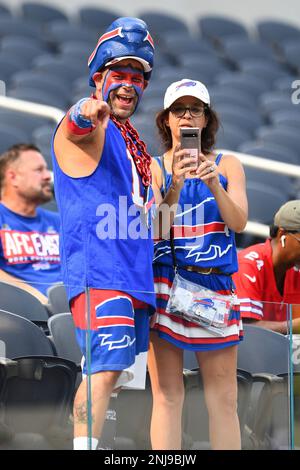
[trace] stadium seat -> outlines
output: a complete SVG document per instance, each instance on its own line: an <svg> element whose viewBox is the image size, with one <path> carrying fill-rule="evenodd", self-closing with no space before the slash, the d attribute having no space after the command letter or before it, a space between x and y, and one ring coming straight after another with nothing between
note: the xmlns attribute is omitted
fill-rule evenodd
<svg viewBox="0 0 300 470"><path fill-rule="evenodd" d="M57 20L51 22L47 25L47 29L45 33L45 38L50 45L54 47L58 48L62 42L71 41L78 41L78 37L83 41L93 42L95 46L98 39L98 34L94 31L87 28L83 28L83 26L64 22L64 21Z"/></svg>
<svg viewBox="0 0 300 470"><path fill-rule="evenodd" d="M237 107L240 109L244 110L246 109L251 111L249 112L257 112L257 106L255 102L250 95L243 91L238 89L236 89L234 85L218 86L220 85L213 84L209 89L211 99L211 103L214 109L218 112L229 107Z"/></svg>
<svg viewBox="0 0 300 470"><path fill-rule="evenodd" d="M251 221L257 222L269 225L273 222L273 218L275 213L281 205L283 205L288 199L285 192L283 192L280 188L267 185L263 183L248 181L247 184L247 191L249 210L249 214L248 219Z"/></svg>
<svg viewBox="0 0 300 470"><path fill-rule="evenodd" d="M217 134L216 143L216 148L236 151L239 145L243 144L242 143L251 139L251 134L240 127L233 125L220 122L221 124Z"/></svg>
<svg viewBox="0 0 300 470"><path fill-rule="evenodd" d="M256 105L256 101L259 95L264 92L269 91L271 85L262 77L254 77L250 75L239 72L229 72L225 74L222 74L216 78L216 84L221 86L220 87L222 91L224 88L224 94L228 89L234 89L238 92L241 92L250 96L255 107Z"/></svg>
<svg viewBox="0 0 300 470"><path fill-rule="evenodd" d="M170 14L153 11L139 11L138 17L145 21L147 24L151 33L155 37L159 37L167 35L169 31L184 32L189 32L188 27L186 23L180 18Z"/></svg>
<svg viewBox="0 0 300 470"><path fill-rule="evenodd" d="M68 22L68 16L60 10L49 5L45 5L44 3L40 2L41 3L35 2L25 2L21 4L21 14L23 18L29 21L38 23L39 24L43 24L47 23L51 21L58 20Z"/></svg>
<svg viewBox="0 0 300 470"><path fill-rule="evenodd" d="M204 39L200 40L193 37L187 32L179 32L171 32L163 38L163 44L161 45L162 49L175 55L180 55L187 53L198 53L204 55L213 56L217 56L217 52L212 45L212 44Z"/></svg>
<svg viewBox="0 0 300 470"><path fill-rule="evenodd" d="M200 35L212 42L216 45L220 45L223 39L229 36L233 36L243 38L248 37L248 32L245 26L241 23L228 17L223 16L211 15L206 15L208 16L203 16L198 19L198 24L200 31Z"/></svg>
<svg viewBox="0 0 300 470"><path fill-rule="evenodd" d="M8 7L2 4L0 6L0 16L2 17L7 16L11 16L12 13L11 12Z"/></svg>
<svg viewBox="0 0 300 470"><path fill-rule="evenodd" d="M4 282L0 282L0 309L13 313L29 320L37 325L46 329L47 323L49 317L45 307L38 299L28 292L18 287Z"/></svg>
<svg viewBox="0 0 300 470"><path fill-rule="evenodd" d="M67 109L69 102L66 100L62 101L61 97L58 96L54 93L47 92L46 90L39 90L33 87L21 87L19 88L15 88L8 91L7 95L14 98L18 99L37 103L46 105L51 106L62 109Z"/></svg>
<svg viewBox="0 0 300 470"><path fill-rule="evenodd" d="M44 153L50 154L50 150L51 142L56 125L52 124L53 125L49 125L41 126L35 129L32 134L33 141L36 146L41 149L42 153L46 152ZM52 161L47 158L46 159L49 168L52 168Z"/></svg>
<svg viewBox="0 0 300 470"><path fill-rule="evenodd" d="M258 141L264 142L277 143L282 146L286 147L287 151L292 151L295 157L296 155L300 163L300 137L298 133L292 128L291 129L280 126L278 127L264 127L258 128L256 132Z"/></svg>
<svg viewBox="0 0 300 470"><path fill-rule="evenodd" d="M256 141L251 141L241 144L238 148L238 152L249 154L255 156L277 161L285 163L295 164L295 165L299 164L297 156L291 152L287 152L287 148L282 145L271 142L259 143Z"/></svg>
<svg viewBox="0 0 300 470"><path fill-rule="evenodd" d="M295 198L296 196L296 190L294 187L294 182L292 178L287 175L268 171L268 169L264 170L244 165L244 168L247 184L251 184L251 182L255 182L263 184L270 187L275 188L280 187L282 193L286 195L286 199Z"/></svg>
<svg viewBox="0 0 300 470"><path fill-rule="evenodd" d="M263 120L259 113L246 108L247 107L237 106L234 103L231 105L216 106L217 112L220 118L221 124L226 126L227 124L232 126L236 126L244 130L252 135L254 135L256 128L263 124Z"/></svg>
<svg viewBox="0 0 300 470"><path fill-rule="evenodd" d="M230 61L234 66L238 67L241 60L254 58L257 59L266 59L271 61L275 60L273 50L263 43L255 42L247 38L243 39L241 38L229 37L231 38L223 39L222 46L226 59Z"/></svg>
<svg viewBox="0 0 300 470"><path fill-rule="evenodd" d="M45 43L40 39L36 38L32 38L24 36L8 36L2 38L1 45L1 49L4 53L9 54L16 59L20 58L27 61L29 63L37 56L43 53L47 52L47 47Z"/></svg>
<svg viewBox="0 0 300 470"><path fill-rule="evenodd" d="M17 92L21 91L21 95L23 89L33 89L47 93L56 96L55 102L59 104L59 108L61 102L63 107L68 103L71 98L71 94L70 91L67 91L65 86L58 81L52 80L53 77L45 74L43 77L37 74L32 73L27 75L23 74L20 74L21 79L17 81L13 78L17 75L14 75L11 79L10 84L8 88L7 94L9 95L15 91Z"/></svg>
<svg viewBox="0 0 300 470"><path fill-rule="evenodd" d="M289 111L293 112L296 110L296 106L292 102L292 95L284 92L272 91L274 92L270 92L264 93L259 97L259 106L262 112L267 117L276 111L284 111L289 112Z"/></svg>
<svg viewBox="0 0 300 470"><path fill-rule="evenodd" d="M298 80L298 76L295 74L296 75L291 75L284 77L278 78L273 84L273 89L275 90L292 93L293 92L295 88L293 88L293 83Z"/></svg>
<svg viewBox="0 0 300 470"><path fill-rule="evenodd" d="M0 109L0 122L5 122L5 125L14 130L15 136L15 143L18 138L18 142L22 142L21 137L26 139L26 141L32 141L32 132L35 128L39 127L43 124L48 126L51 122L46 118L34 116L34 115L27 113L15 111L11 111ZM25 134L18 136L18 129Z"/></svg>
<svg viewBox="0 0 300 470"><path fill-rule="evenodd" d="M272 61L265 59L246 58L239 61L239 70L245 74L251 75L256 78L262 78L269 82L270 86L278 79L282 77L290 76L290 71L284 67Z"/></svg>
<svg viewBox="0 0 300 470"><path fill-rule="evenodd" d="M184 371L185 395L183 410L183 448L190 451L203 449L210 450L209 437L209 428L208 415L204 398L204 392L202 379L198 369ZM252 384L252 375L242 370L237 370L238 394L238 413L240 424L242 439L244 435L244 430Z"/></svg>
<svg viewBox="0 0 300 470"><path fill-rule="evenodd" d="M24 63L22 60L18 62L17 58L11 57L8 53L0 52L0 80L4 81L8 83L12 75L18 71L19 71L24 68Z"/></svg>
<svg viewBox="0 0 300 470"><path fill-rule="evenodd" d="M35 70L41 71L47 74L49 73L50 75L57 74L61 77L63 77L66 83L73 83L75 79L81 76L88 71L87 62L81 63L78 61L74 61L72 57L58 55L47 54L39 56L35 59L33 63Z"/></svg>
<svg viewBox="0 0 300 470"><path fill-rule="evenodd" d="M7 124L2 124L1 122L0 127L0 153L4 152L5 151L10 147L18 143L25 143L29 141L29 135L25 130L17 128L18 127L11 127Z"/></svg>
<svg viewBox="0 0 300 470"><path fill-rule="evenodd" d="M118 12L104 8L82 7L78 10L79 19L80 23L87 29L92 29L96 31L100 36L114 20L118 18L120 15Z"/></svg>
<svg viewBox="0 0 300 470"><path fill-rule="evenodd" d="M300 37L295 41L289 41L281 45L283 59L286 64L291 67L291 68L295 73L299 73L300 69L300 61L299 57L300 53Z"/></svg>
<svg viewBox="0 0 300 470"><path fill-rule="evenodd" d="M70 308L68 300L65 286L62 284L57 284L52 286L48 289L47 294L49 301L49 306L53 314L70 312Z"/></svg>
<svg viewBox="0 0 300 470"><path fill-rule="evenodd" d="M6 36L24 36L32 38L39 38L41 34L41 29L40 25L17 18L13 17L5 16L0 16L0 38Z"/></svg>
<svg viewBox="0 0 300 470"><path fill-rule="evenodd" d="M256 26L260 39L271 44L271 45L276 47L280 45L283 40L290 39L300 39L300 30L298 27L286 22L273 20L265 20L257 22Z"/></svg>
<svg viewBox="0 0 300 470"><path fill-rule="evenodd" d="M272 113L269 114L269 119L273 126L278 128L280 127L284 128L286 127L290 129L294 129L298 131L300 126L300 110L296 105L294 111L292 110L287 111L283 110L277 110Z"/></svg>
<svg viewBox="0 0 300 470"><path fill-rule="evenodd" d="M75 327L71 313L65 312L67 313L58 313L53 315L49 318L48 323L49 331L55 347L56 353L59 357L67 359L72 361L78 365L81 363L82 354L77 343L75 335Z"/></svg>
<svg viewBox="0 0 300 470"><path fill-rule="evenodd" d="M0 310L0 321L1 325L0 334L1 356L12 359L19 357L30 356L36 356L40 355L47 356L53 356L54 354L53 349L49 340L43 331L31 321L16 314L2 310Z"/></svg>

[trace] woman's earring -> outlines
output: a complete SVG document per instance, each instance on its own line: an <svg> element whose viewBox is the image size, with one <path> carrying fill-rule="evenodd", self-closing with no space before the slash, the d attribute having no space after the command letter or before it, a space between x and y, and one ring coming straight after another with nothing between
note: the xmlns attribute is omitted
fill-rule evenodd
<svg viewBox="0 0 300 470"><path fill-rule="evenodd" d="M284 235L282 235L280 239L281 240L281 244L284 249L285 246L285 242L286 236Z"/></svg>

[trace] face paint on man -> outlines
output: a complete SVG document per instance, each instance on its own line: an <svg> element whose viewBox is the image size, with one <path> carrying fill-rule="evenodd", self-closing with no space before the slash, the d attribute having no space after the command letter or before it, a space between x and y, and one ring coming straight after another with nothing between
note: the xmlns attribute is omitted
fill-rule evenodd
<svg viewBox="0 0 300 470"><path fill-rule="evenodd" d="M129 66L123 67L119 67L115 66L110 69L105 77L103 84L102 91L103 98L107 103L109 100L109 96L112 91L122 87L133 88L137 97L137 100L135 108L136 109L142 96L145 87L145 83L143 71L138 69L133 68ZM134 101L135 96L133 94L132 96L124 97L120 96L120 99L130 104Z"/></svg>

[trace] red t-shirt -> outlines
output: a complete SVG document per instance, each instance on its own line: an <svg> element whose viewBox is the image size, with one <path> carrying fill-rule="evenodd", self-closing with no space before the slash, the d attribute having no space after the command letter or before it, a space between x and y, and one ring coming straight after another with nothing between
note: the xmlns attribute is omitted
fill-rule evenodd
<svg viewBox="0 0 300 470"><path fill-rule="evenodd" d="M278 292L273 269L271 241L268 239L265 243L257 244L242 250L238 253L238 258L239 270L233 276L237 291L237 295L241 303L240 308L242 317L258 320L275 321L285 321L288 317L288 308L287 304L300 304L300 274L299 269L295 267L288 270L285 277L283 296Z"/></svg>

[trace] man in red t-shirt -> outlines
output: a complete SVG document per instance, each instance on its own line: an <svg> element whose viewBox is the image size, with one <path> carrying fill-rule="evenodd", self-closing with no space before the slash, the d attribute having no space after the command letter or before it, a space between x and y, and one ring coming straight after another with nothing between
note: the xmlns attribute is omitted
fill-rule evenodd
<svg viewBox="0 0 300 470"><path fill-rule="evenodd" d="M285 334L288 332L288 318L289 304L293 304L292 316L293 330L294 334L300 332L300 208L300 200L294 200L288 202L281 207L275 215L274 224L270 228L270 238L264 243L254 245L242 250L238 254L239 270L233 276L241 306L241 313L244 322L250 322L262 327Z"/></svg>

